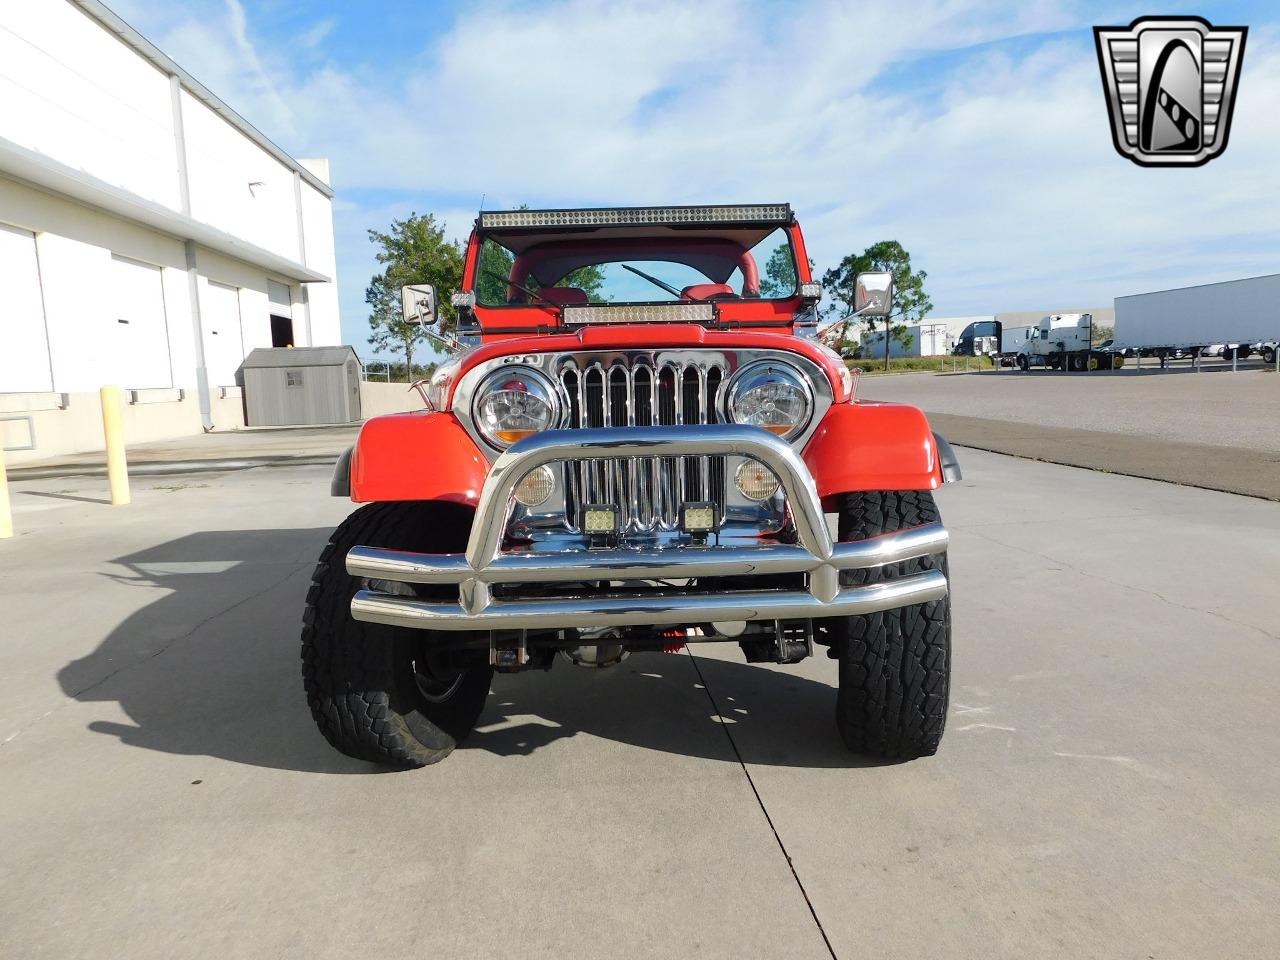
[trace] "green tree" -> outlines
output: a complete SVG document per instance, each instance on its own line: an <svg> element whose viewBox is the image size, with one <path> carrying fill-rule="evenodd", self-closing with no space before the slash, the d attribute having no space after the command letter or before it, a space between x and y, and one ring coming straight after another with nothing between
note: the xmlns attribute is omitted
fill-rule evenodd
<svg viewBox="0 0 1280 960"><path fill-rule="evenodd" d="M379 247L376 258L384 270L372 277L364 297L371 310L369 320L371 333L367 341L377 350L405 354L406 375L412 380L414 347L428 339L428 331L418 325L405 322L401 311L400 288L409 284L434 284L439 296L440 332L446 334L456 327L456 312L450 302L450 295L459 289L462 275L463 255L460 244L444 239L445 224L436 222L433 214L419 215L412 213L404 220L393 220L386 232L368 230L370 241Z"/></svg>
<svg viewBox="0 0 1280 960"><path fill-rule="evenodd" d="M763 274L760 278L760 295L765 298L778 298L790 295L796 288L797 278L794 259L789 243L783 243L775 248L765 263ZM809 264L811 272L814 264L811 258Z"/></svg>
<svg viewBox="0 0 1280 960"><path fill-rule="evenodd" d="M934 308L924 288L927 272L913 270L909 253L896 241L882 241L869 247L860 254L851 254L823 275L823 288L831 295L832 301L823 313L846 315L853 312L856 275L861 272L888 271L894 274L894 296L890 315L885 318L866 317L867 329L874 333L882 321L887 332L884 338L884 369L889 369L890 339L896 339L908 349L914 340L907 330L909 322L919 321Z"/></svg>

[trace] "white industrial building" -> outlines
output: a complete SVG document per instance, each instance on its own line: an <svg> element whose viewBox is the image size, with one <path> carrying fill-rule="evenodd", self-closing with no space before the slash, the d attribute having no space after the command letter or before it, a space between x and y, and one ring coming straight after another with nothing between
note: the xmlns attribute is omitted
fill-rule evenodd
<svg viewBox="0 0 1280 960"><path fill-rule="evenodd" d="M241 425L241 404L235 378L243 358L256 347L340 344L332 210L327 161L293 159L97 0L31 0L0 3L0 429L12 463L101 446L97 390L110 383L127 391L126 428L134 441Z"/></svg>

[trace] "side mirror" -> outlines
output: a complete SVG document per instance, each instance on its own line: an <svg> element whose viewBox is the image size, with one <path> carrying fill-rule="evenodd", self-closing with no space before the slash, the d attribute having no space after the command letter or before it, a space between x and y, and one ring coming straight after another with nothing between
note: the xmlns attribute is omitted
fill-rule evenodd
<svg viewBox="0 0 1280 960"><path fill-rule="evenodd" d="M892 313L893 291L894 286L892 272L864 272L857 275L855 285L854 314L861 316L886 317Z"/></svg>
<svg viewBox="0 0 1280 960"><path fill-rule="evenodd" d="M409 323L427 326L433 326L437 320L437 295L435 287L430 284L406 285L401 288L402 310L404 320Z"/></svg>

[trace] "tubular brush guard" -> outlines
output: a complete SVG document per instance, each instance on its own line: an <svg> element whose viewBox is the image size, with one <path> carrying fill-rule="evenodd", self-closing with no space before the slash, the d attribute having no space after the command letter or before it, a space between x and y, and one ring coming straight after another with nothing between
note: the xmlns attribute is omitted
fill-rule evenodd
<svg viewBox="0 0 1280 960"><path fill-rule="evenodd" d="M359 546L350 550L345 563L349 574L374 581L458 585L457 602L420 599L365 589L355 594L350 607L355 620L421 629L457 631L653 625L658 626L733 620L779 620L861 615L940 599L948 593L947 577L938 569L864 586L840 586L839 572L945 554L949 535L939 522L857 542L833 543L811 475L798 453L782 440L759 427L733 425L550 430L519 441L499 457L485 481L465 554L423 554ZM554 553L500 552L514 488L526 474L544 464L565 460L610 460L635 457L726 456L751 456L775 472L785 493L799 543L741 547L691 545L662 549L579 549ZM807 573L807 589L730 591L707 595L650 592L589 597L504 600L491 596L494 585L762 576Z"/></svg>

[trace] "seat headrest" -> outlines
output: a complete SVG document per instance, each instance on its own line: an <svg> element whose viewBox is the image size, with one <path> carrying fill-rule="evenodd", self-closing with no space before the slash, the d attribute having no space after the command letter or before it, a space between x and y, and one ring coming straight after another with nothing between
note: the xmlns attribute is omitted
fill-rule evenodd
<svg viewBox="0 0 1280 960"><path fill-rule="evenodd" d="M705 283L685 287L682 291L682 298L695 301L704 301L728 297L737 297L736 293L729 284L711 283Z"/></svg>

